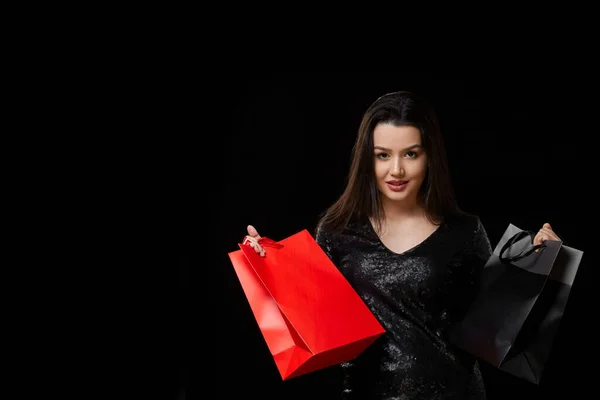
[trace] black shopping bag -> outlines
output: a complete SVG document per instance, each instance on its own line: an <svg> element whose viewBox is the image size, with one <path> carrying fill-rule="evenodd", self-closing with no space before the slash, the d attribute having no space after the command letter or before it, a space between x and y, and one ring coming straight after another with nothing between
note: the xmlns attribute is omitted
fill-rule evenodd
<svg viewBox="0 0 600 400"><path fill-rule="evenodd" d="M546 241L540 245L532 245L535 232L523 231L510 223L482 271L480 292L464 318L452 332L452 340L457 346L504 371L538 385L551 350L558 327L563 316L572 285L583 255L582 251L566 246L560 241Z"/></svg>

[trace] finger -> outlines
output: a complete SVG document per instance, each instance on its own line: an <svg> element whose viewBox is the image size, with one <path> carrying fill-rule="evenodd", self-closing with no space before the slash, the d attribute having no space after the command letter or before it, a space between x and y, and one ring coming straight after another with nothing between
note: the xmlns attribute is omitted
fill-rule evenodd
<svg viewBox="0 0 600 400"><path fill-rule="evenodd" d="M257 243L255 243L253 247L258 254L262 256L266 255L265 254L265 251L263 247L259 244Z"/></svg>
<svg viewBox="0 0 600 400"><path fill-rule="evenodd" d="M255 247L254 247L256 252L261 255L261 256L265 254L265 251L263 247L257 242L256 244L255 242Z"/></svg>
<svg viewBox="0 0 600 400"><path fill-rule="evenodd" d="M552 229L552 228L550 224L548 223L544 223L542 228L545 229L553 230Z"/></svg>
<svg viewBox="0 0 600 400"><path fill-rule="evenodd" d="M247 244L254 249L256 253L261 254L259 255L264 256L265 252L264 248L257 242L257 240L251 237L248 237Z"/></svg>
<svg viewBox="0 0 600 400"><path fill-rule="evenodd" d="M253 246L256 252L257 253L262 256L266 255L265 254L265 252L264 248L257 243Z"/></svg>
<svg viewBox="0 0 600 400"><path fill-rule="evenodd" d="M532 242L534 246L543 244L546 240L561 240L553 231L545 228L541 228L535 236ZM537 252L540 250L538 249L535 251Z"/></svg>
<svg viewBox="0 0 600 400"><path fill-rule="evenodd" d="M556 233L553 230L545 228L542 228L538 233L544 236L546 240L560 240L560 239Z"/></svg>
<svg viewBox="0 0 600 400"><path fill-rule="evenodd" d="M538 232L535 236L533 240L533 245L536 246L541 245L546 239L546 237L544 233ZM535 252L539 252L540 250L540 248L539 248L535 250Z"/></svg>
<svg viewBox="0 0 600 400"><path fill-rule="evenodd" d="M543 243L547 239L544 233L542 233L538 232L535 236L533 241L533 245L539 245Z"/></svg>
<svg viewBox="0 0 600 400"><path fill-rule="evenodd" d="M261 237L253 225L248 225L247 229L248 235L249 235L254 238L258 239L262 238Z"/></svg>

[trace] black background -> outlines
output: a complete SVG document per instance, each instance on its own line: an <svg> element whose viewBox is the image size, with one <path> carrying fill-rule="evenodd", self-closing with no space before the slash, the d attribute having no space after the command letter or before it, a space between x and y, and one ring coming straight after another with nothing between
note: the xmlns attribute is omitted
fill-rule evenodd
<svg viewBox="0 0 600 400"><path fill-rule="evenodd" d="M483 364L483 370L490 400L523 395L532 400L566 392L576 395L595 386L591 372L596 362L590 355L595 344L591 328L592 263L590 182L593 178L590 159L584 154L591 145L585 102L585 81L579 77L563 76L544 79L537 76L498 77L494 75L449 79L426 73L386 72L283 72L259 75L240 75L203 79L199 88L189 92L180 88L172 99L162 99L168 106L168 117L157 117L169 130L150 146L153 154L144 156L152 190L161 241L158 245L165 257L158 269L165 278L154 290L158 313L167 319L158 329L167 332L157 340L166 358L155 368L150 386L162 385L176 398L241 398L306 399L337 398L334 370L325 370L282 382L256 324L227 255L245 235L248 223L256 226L260 234L278 240L305 228L312 230L319 214L342 192L349 163L351 149L362 113L379 95L396 90L412 90L428 98L438 113L448 152L452 177L461 208L479 215L494 247L509 222L528 230L537 230L547 221L571 246L586 251L553 351L540 386L534 386Z"/></svg>

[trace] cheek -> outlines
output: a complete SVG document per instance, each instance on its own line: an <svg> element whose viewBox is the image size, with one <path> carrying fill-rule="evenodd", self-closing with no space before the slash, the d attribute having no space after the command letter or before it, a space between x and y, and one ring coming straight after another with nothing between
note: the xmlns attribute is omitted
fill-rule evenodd
<svg viewBox="0 0 600 400"><path fill-rule="evenodd" d="M415 178L419 178L423 179L425 177L427 169L427 165L426 161L420 161L422 162L415 163L413 166L412 170L412 174Z"/></svg>
<svg viewBox="0 0 600 400"><path fill-rule="evenodd" d="M374 171L375 175L378 180L384 179L387 175L387 171L388 172L384 165L381 163L377 163L377 161L374 165Z"/></svg>

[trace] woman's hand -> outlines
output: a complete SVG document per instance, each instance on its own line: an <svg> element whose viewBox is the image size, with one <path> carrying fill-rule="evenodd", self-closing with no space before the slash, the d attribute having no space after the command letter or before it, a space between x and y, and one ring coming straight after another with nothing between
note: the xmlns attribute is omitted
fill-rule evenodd
<svg viewBox="0 0 600 400"><path fill-rule="evenodd" d="M548 223L544 223L542 227L537 233L534 237L533 241L533 245L539 245L543 243L544 241L549 240L561 240L558 235L556 235L552 229L550 224Z"/></svg>
<svg viewBox="0 0 600 400"><path fill-rule="evenodd" d="M257 242L261 237L257 231L252 225L248 225L247 230L248 234L249 235L245 236L243 244L247 244L251 246L260 256L265 257L265 251L263 247Z"/></svg>

